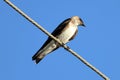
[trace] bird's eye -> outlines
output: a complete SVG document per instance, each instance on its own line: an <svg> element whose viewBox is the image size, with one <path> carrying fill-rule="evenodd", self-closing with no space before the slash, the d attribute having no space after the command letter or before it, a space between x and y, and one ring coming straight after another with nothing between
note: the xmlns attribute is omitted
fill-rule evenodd
<svg viewBox="0 0 120 80"><path fill-rule="evenodd" d="M81 18L78 19L82 22L83 22Z"/></svg>

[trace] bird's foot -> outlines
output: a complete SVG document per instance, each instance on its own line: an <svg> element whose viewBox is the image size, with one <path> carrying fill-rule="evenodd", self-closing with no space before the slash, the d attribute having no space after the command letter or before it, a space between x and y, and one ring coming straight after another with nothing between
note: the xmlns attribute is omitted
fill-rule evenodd
<svg viewBox="0 0 120 80"><path fill-rule="evenodd" d="M64 46L66 44L62 42L62 46ZM71 47L67 46L66 45L67 49L71 49L69 48Z"/></svg>

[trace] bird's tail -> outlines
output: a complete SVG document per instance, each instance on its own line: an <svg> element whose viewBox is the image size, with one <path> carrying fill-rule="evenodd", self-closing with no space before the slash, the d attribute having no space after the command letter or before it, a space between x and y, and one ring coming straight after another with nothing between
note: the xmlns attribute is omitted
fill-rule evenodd
<svg viewBox="0 0 120 80"><path fill-rule="evenodd" d="M45 56L45 54L40 51L38 51L32 58L32 60L35 60L35 63L38 64Z"/></svg>

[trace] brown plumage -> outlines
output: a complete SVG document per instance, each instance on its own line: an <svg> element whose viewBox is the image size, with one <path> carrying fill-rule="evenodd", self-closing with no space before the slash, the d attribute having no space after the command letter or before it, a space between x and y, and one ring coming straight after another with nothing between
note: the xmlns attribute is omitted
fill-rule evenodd
<svg viewBox="0 0 120 80"><path fill-rule="evenodd" d="M74 38L78 31L78 26L84 26L84 24L82 20L77 16L73 16L73 17L67 19L62 22L52 33L52 35L59 39L60 39L60 41L64 42L62 43L67 43L68 42ZM47 40L43 45L36 53L32 58L32 60L35 60L36 64L40 62L45 56L46 55L50 53L60 47L60 45L49 37L48 38Z"/></svg>

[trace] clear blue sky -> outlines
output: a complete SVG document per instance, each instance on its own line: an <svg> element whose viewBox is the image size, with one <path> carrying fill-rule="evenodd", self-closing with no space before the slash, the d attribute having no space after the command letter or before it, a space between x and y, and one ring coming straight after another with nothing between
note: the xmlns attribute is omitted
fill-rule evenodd
<svg viewBox="0 0 120 80"><path fill-rule="evenodd" d="M118 80L120 79L119 75L120 69L120 33L120 0L51 0L11 0L12 2L27 14L41 25L50 32L51 32L64 20L70 17L75 15L80 16L83 20L86 26L86 28L79 27L79 32L74 40L73 40L67 44L71 48L78 53L88 61L102 72L108 76L112 80ZM62 48L60 48L57 50L48 55L37 65L31 60L31 58L47 39L47 36L24 18L9 6L2 0L0 0L0 56L0 80L104 80L94 72L80 61L68 52Z"/></svg>

